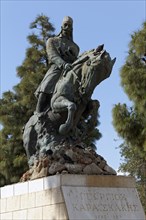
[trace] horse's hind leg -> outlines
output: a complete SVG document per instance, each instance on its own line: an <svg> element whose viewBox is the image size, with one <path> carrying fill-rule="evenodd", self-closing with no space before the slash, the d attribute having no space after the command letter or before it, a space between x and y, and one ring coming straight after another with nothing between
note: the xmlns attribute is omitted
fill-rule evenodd
<svg viewBox="0 0 146 220"><path fill-rule="evenodd" d="M55 112L62 112L68 110L68 114L66 122L59 127L59 133L63 135L67 134L71 129L73 125L73 122L74 114L76 110L76 104L63 97L59 97L58 100L57 98L53 104L53 108Z"/></svg>
<svg viewBox="0 0 146 220"><path fill-rule="evenodd" d="M50 107L50 105L51 95L44 93L40 93L39 96L38 101L36 107L36 112L40 113L46 111L46 109Z"/></svg>

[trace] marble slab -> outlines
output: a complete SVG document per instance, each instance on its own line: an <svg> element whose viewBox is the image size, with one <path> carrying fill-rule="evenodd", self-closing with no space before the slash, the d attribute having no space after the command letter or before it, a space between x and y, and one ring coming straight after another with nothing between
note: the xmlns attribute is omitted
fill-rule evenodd
<svg viewBox="0 0 146 220"><path fill-rule="evenodd" d="M62 186L62 189L64 197L69 218L69 220L125 220L145 220L145 215L141 204L139 198L138 194L135 188L125 188L91 187L86 187Z"/></svg>

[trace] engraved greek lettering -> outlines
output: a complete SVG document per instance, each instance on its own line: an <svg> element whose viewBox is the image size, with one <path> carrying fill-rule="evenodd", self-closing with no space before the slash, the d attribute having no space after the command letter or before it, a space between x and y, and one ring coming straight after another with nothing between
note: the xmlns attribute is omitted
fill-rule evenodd
<svg viewBox="0 0 146 220"><path fill-rule="evenodd" d="M99 211L98 206L97 208L96 204L93 204L92 211L96 211L94 210Z"/></svg>
<svg viewBox="0 0 146 220"><path fill-rule="evenodd" d="M105 204L103 204L103 211L108 211L107 205Z"/></svg>
<svg viewBox="0 0 146 220"><path fill-rule="evenodd" d="M90 211L91 209L91 204L86 204L87 211Z"/></svg>
<svg viewBox="0 0 146 220"><path fill-rule="evenodd" d="M81 211L78 209L78 205L73 203L72 206L73 206L73 210L76 211Z"/></svg>
<svg viewBox="0 0 146 220"><path fill-rule="evenodd" d="M93 197L91 193L90 192L85 195L87 195L87 199L90 200L92 200Z"/></svg>
<svg viewBox="0 0 146 220"><path fill-rule="evenodd" d="M113 206L112 204L108 204L109 210L110 211L114 211Z"/></svg>
<svg viewBox="0 0 146 220"><path fill-rule="evenodd" d="M118 211L116 210L121 211L122 211L120 207L116 204L115 205L115 211Z"/></svg>
<svg viewBox="0 0 146 220"><path fill-rule="evenodd" d="M84 205L82 204L80 207L80 211L87 211Z"/></svg>
<svg viewBox="0 0 146 220"><path fill-rule="evenodd" d="M128 209L128 211L133 211L133 209L132 205L128 203L127 205Z"/></svg>
<svg viewBox="0 0 146 220"><path fill-rule="evenodd" d="M101 193L99 193L100 198L102 201L105 197L105 194Z"/></svg>
<svg viewBox="0 0 146 220"><path fill-rule="evenodd" d="M122 211L128 211L125 206L124 204L121 204Z"/></svg>
<svg viewBox="0 0 146 220"><path fill-rule="evenodd" d="M83 193L81 191L80 196L81 200L83 200Z"/></svg>
<svg viewBox="0 0 146 220"><path fill-rule="evenodd" d="M138 211L138 205L133 205L134 210L132 211Z"/></svg>

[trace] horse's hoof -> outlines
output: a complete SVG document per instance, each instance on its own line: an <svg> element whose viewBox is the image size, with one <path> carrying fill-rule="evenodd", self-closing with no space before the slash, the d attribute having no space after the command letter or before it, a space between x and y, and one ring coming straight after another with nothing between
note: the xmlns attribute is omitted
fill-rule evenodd
<svg viewBox="0 0 146 220"><path fill-rule="evenodd" d="M65 125L67 124L64 124L60 125L59 129L59 133L62 135L66 135L70 130L70 128Z"/></svg>

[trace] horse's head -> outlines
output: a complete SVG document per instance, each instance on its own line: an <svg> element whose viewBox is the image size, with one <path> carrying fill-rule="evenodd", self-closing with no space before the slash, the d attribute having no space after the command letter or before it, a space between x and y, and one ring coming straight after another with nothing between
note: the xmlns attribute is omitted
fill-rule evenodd
<svg viewBox="0 0 146 220"><path fill-rule="evenodd" d="M105 79L109 77L111 73L113 66L116 60L116 58L112 59L111 58L108 52L102 48L101 49L101 50L98 49L99 47L97 49L89 51L88 56L88 60L85 62L84 63L82 69L82 81L81 83L86 93L92 93L95 87Z"/></svg>

